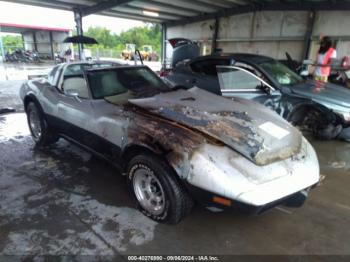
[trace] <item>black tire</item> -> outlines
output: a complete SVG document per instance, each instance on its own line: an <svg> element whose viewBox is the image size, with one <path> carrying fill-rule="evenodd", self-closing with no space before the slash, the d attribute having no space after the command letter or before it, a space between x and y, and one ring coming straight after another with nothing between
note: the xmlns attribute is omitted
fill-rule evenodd
<svg viewBox="0 0 350 262"><path fill-rule="evenodd" d="M336 119L335 115L331 114L327 115L320 110L316 108L304 108L298 111L293 113L289 120L292 124L292 125L301 127L301 129L305 129L311 131L314 137L320 139L326 140L330 140L335 138L339 135L342 130L342 126L336 123Z"/></svg>
<svg viewBox="0 0 350 262"><path fill-rule="evenodd" d="M57 135L52 131L51 131L43 114L39 107L33 102L29 102L29 103L26 108L27 119L29 128L33 139L36 144L36 146L40 147L47 146L56 142L58 139ZM34 125L37 125L40 129L40 131L38 131Z"/></svg>
<svg viewBox="0 0 350 262"><path fill-rule="evenodd" d="M179 183L173 170L167 163L155 155L151 154L140 154L131 159L128 165L127 174L127 182L129 189L137 203L138 209L144 214L150 218L158 222L172 224L178 224L183 218L189 214L193 206L193 201L183 186ZM160 202L163 208L156 211L151 209L147 209L140 199L137 192L139 192L136 181L140 175L140 172L147 172L146 176L153 178L155 177L155 187L157 192L163 193L163 197L161 196L158 198L165 200Z"/></svg>

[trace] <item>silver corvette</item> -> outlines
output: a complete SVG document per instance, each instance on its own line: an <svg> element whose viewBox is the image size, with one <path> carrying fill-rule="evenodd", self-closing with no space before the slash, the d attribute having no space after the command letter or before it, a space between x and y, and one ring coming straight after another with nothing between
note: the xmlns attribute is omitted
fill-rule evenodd
<svg viewBox="0 0 350 262"><path fill-rule="evenodd" d="M34 140L38 146L47 146L61 138L67 139L111 163L127 176L127 184L139 208L144 214L157 221L169 223L177 223L189 213L194 203L201 203L207 207L224 208L238 208L247 212L257 214L277 205L284 204L297 207L303 204L310 190L319 180L319 167L317 157L314 150L300 132L272 111L252 101L237 98L230 100L196 88L185 90L171 90L149 68L142 66L120 66L114 67L93 63L60 64L52 69L47 78L33 79L24 83L20 92L28 118L28 123Z"/></svg>

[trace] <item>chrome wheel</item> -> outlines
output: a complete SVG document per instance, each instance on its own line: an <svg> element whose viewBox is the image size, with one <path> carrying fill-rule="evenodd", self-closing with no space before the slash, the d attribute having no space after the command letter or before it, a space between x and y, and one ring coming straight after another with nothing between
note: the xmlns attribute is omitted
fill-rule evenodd
<svg viewBox="0 0 350 262"><path fill-rule="evenodd" d="M165 196L163 188L161 184L157 178L152 171L146 168L141 167L135 171L133 181L133 186L136 197L141 206L146 210L153 215L158 215L162 214L165 208Z"/></svg>
<svg viewBox="0 0 350 262"><path fill-rule="evenodd" d="M42 133L41 122L39 113L35 107L32 107L30 111L28 116L29 124L32 134L35 140L39 140L41 137Z"/></svg>

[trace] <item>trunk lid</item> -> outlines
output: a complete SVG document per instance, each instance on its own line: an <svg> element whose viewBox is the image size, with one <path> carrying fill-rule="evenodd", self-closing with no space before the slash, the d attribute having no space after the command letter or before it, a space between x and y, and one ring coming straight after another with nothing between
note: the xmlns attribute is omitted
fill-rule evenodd
<svg viewBox="0 0 350 262"><path fill-rule="evenodd" d="M129 102L150 112L157 115L203 133L222 142L229 147L238 152L258 165L264 165L291 157L300 151L301 141L302 136L300 132L274 112L263 106L250 100L235 98L231 100L220 96L215 95L195 87L188 90L179 90L172 92L159 94L153 97L140 99L131 99Z"/></svg>
<svg viewBox="0 0 350 262"><path fill-rule="evenodd" d="M171 65L173 69L174 68L178 62L188 59L192 59L198 57L200 54L200 49L198 45L194 42L190 40L182 38L174 38L168 40L170 44L171 44L173 48L172 61Z"/></svg>

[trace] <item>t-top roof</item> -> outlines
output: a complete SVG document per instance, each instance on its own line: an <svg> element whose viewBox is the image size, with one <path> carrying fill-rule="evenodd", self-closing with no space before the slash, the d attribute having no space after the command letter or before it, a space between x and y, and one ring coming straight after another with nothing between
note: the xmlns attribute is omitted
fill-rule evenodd
<svg viewBox="0 0 350 262"><path fill-rule="evenodd" d="M298 0L193 0L189 1L185 0L91 0L11 0L12 3L20 3L30 5L60 9L65 10L79 10L83 16L94 14L98 14L116 17L153 22L165 23L169 25L176 25L189 23L213 18L257 11L269 10L273 11L284 10L317 10L350 10L350 0L306 0L302 1Z"/></svg>

